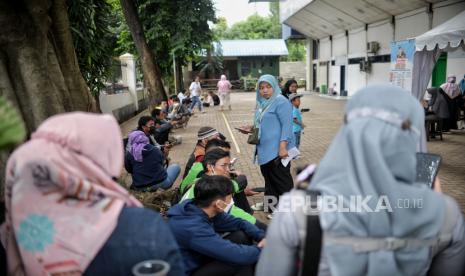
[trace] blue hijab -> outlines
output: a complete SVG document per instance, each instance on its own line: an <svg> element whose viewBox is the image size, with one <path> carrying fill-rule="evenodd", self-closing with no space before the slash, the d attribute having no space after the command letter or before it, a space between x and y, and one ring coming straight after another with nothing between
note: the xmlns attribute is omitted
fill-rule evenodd
<svg viewBox="0 0 465 276"><path fill-rule="evenodd" d="M257 110L254 117L254 125L257 127L259 124L259 120L260 116L263 117L264 113L265 113L267 108L271 105L280 94L282 94L281 90L275 77L271 75L267 74L268 75L262 75L259 79L257 85L256 94ZM271 97L268 99L265 98L260 95L260 85L263 81L271 85L273 89L273 93Z"/></svg>

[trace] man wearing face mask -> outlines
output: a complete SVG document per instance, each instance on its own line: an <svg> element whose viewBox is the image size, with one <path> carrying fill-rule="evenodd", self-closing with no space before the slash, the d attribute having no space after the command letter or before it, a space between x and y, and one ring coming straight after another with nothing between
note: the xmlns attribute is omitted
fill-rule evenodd
<svg viewBox="0 0 465 276"><path fill-rule="evenodd" d="M234 203L232 196L233 188L231 180L223 176L205 176L197 182L194 190L195 200L188 200L171 208L168 212L168 223L180 247L188 275L220 275L224 276L231 275L254 275L254 266L257 261L261 251L265 245L264 232L252 224L244 220L233 217L226 213L232 208ZM251 240L259 243L254 246ZM227 231L231 234L226 235Z"/></svg>
<svg viewBox="0 0 465 276"><path fill-rule="evenodd" d="M155 137L156 131L154 118L150 116L144 116L140 117L138 122L138 126L136 130L144 132L144 133L149 139L149 143L163 152L166 161L167 159L168 161L169 152L171 148L172 147L168 144L164 144L162 145L158 143ZM131 144L127 143L125 148L127 152L131 151Z"/></svg>

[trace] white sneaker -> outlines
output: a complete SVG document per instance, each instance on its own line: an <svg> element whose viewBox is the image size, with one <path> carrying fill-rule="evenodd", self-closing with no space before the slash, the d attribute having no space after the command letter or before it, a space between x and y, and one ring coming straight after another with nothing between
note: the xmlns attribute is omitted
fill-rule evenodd
<svg viewBox="0 0 465 276"><path fill-rule="evenodd" d="M273 214L268 214L266 217L267 219L272 220L273 216Z"/></svg>
<svg viewBox="0 0 465 276"><path fill-rule="evenodd" d="M263 211L264 209L264 203L262 202L258 202L260 203L257 203L252 206L251 207L252 210L257 211Z"/></svg>

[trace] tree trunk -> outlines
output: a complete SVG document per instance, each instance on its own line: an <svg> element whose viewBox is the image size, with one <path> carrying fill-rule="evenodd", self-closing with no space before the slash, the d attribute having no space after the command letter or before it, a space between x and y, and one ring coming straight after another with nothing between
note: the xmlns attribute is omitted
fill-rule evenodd
<svg viewBox="0 0 465 276"><path fill-rule="evenodd" d="M0 33L0 94L10 101L20 112L30 135L45 119L58 113L80 110L85 111L96 111L96 106L94 100L80 72L73 45L65 0L24 0L22 1L0 1L0 25L3 29ZM3 184L4 170L6 159L5 153L0 159L0 184Z"/></svg>
<svg viewBox="0 0 465 276"><path fill-rule="evenodd" d="M148 91L150 104L152 107L159 104L162 100L167 100L167 95L163 86L160 67L155 62L155 58L147 43L141 22L140 21L136 7L133 0L120 0L121 6L128 26L141 59L141 63L145 81Z"/></svg>
<svg viewBox="0 0 465 276"><path fill-rule="evenodd" d="M175 60L176 66L176 86L178 91L175 91L175 94L178 94L178 92L183 90L184 88L183 77L182 68L182 64L180 59L176 58Z"/></svg>

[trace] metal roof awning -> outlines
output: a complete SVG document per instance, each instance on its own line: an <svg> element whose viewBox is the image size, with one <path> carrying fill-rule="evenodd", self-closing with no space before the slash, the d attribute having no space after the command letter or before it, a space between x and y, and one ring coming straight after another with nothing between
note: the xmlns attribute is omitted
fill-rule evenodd
<svg viewBox="0 0 465 276"><path fill-rule="evenodd" d="M222 40L218 43L215 43L215 48L221 51L223 57L255 56L281 56L288 55L288 50L284 40L280 39L259 39L257 40Z"/></svg>
<svg viewBox="0 0 465 276"><path fill-rule="evenodd" d="M343 0L288 0L280 3L280 16L281 22L304 34L309 37L316 39L322 38L346 30L359 28L369 24L392 18L394 16L422 8L426 8L432 3L436 3L444 0Z"/></svg>

